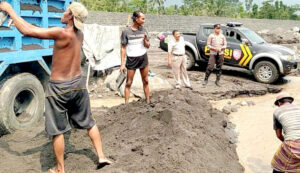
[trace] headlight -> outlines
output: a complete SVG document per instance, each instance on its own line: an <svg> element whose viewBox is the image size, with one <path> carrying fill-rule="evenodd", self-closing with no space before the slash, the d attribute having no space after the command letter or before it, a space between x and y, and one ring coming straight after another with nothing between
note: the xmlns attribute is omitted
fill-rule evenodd
<svg viewBox="0 0 300 173"><path fill-rule="evenodd" d="M294 59L294 55L283 55L280 57L284 60L289 61Z"/></svg>

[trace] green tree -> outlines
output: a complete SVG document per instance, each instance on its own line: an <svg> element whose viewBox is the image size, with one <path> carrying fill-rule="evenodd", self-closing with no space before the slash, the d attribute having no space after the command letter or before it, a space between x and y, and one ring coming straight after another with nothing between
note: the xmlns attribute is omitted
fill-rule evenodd
<svg viewBox="0 0 300 173"><path fill-rule="evenodd" d="M185 15L193 15L197 16L199 15L203 15L203 11L205 10L203 4L202 0L184 0L183 3L184 3L183 8L180 8L184 11L180 12Z"/></svg>
<svg viewBox="0 0 300 173"><path fill-rule="evenodd" d="M252 6L252 10L251 17L253 18L257 18L258 17L258 13L259 7L257 4L255 4Z"/></svg>
<svg viewBox="0 0 300 173"><path fill-rule="evenodd" d="M245 0L245 5L247 13L248 12L252 9L253 5L253 0Z"/></svg>
<svg viewBox="0 0 300 173"><path fill-rule="evenodd" d="M239 0L202 0L204 7L206 10L205 15L212 16L213 16L232 17L236 15L241 8L241 2L240 4Z"/></svg>
<svg viewBox="0 0 300 173"><path fill-rule="evenodd" d="M149 7L147 3L147 0L132 0L128 3L129 11L132 12L136 10L141 10L145 12L146 14L148 11L148 9Z"/></svg>
<svg viewBox="0 0 300 173"><path fill-rule="evenodd" d="M262 8L261 6L258 17L261 18L274 19L275 17L275 10L276 12L275 6L271 3L273 3L273 0L266 0L268 1L264 1L262 4Z"/></svg>
<svg viewBox="0 0 300 173"><path fill-rule="evenodd" d="M126 9L126 0L92 0L80 0L89 10L100 11L114 12L125 11Z"/></svg>
<svg viewBox="0 0 300 173"><path fill-rule="evenodd" d="M164 4L165 0L148 0L147 4L148 3L149 3L155 6L156 5L160 6L158 7L164 6Z"/></svg>
<svg viewBox="0 0 300 173"><path fill-rule="evenodd" d="M170 15L174 15L178 13L178 7L176 5L172 5L170 6L165 9L165 14Z"/></svg>
<svg viewBox="0 0 300 173"><path fill-rule="evenodd" d="M203 3L204 1L204 5L206 8L207 12L206 12L208 16L223 16L225 15L226 1L224 0L204 0Z"/></svg>
<svg viewBox="0 0 300 173"><path fill-rule="evenodd" d="M152 9L156 9L156 13L162 14L165 13L165 9L164 6L165 0L147 0L147 4L149 4L153 7L155 7Z"/></svg>
<svg viewBox="0 0 300 173"><path fill-rule="evenodd" d="M243 8L243 4L239 4L238 11L237 15L233 17L243 18L248 17L249 17L249 13L245 11L244 6Z"/></svg>
<svg viewBox="0 0 300 173"><path fill-rule="evenodd" d="M138 9L144 11L145 13L160 14L172 14L191 15L200 16L198 15L211 16L233 17L242 18L248 17L255 18L280 19L289 19L298 20L300 19L299 15L300 5L289 6L284 4L282 0L265 0L260 8L257 4L253 4L253 0L247 0L243 1L235 0L183 0L183 5L179 6L175 5L167 7L165 7L165 0L78 0L81 2L90 10L98 11L117 12L132 12Z"/></svg>

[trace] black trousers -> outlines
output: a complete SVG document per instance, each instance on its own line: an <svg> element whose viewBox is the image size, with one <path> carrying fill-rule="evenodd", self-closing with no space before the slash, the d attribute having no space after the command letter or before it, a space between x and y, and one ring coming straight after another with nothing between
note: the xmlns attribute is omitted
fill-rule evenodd
<svg viewBox="0 0 300 173"><path fill-rule="evenodd" d="M217 71L221 70L222 66L224 62L224 57L223 53L222 55L216 54L218 55L212 55L211 53L209 60L207 68L207 70L212 71L213 71L215 63L216 65L216 69Z"/></svg>

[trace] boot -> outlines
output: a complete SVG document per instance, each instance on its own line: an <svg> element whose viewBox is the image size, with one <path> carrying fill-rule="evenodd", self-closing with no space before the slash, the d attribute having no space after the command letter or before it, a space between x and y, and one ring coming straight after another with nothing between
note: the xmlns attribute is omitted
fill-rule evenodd
<svg viewBox="0 0 300 173"><path fill-rule="evenodd" d="M209 76L210 76L211 72L211 70L207 69L205 74L205 78L202 83L202 85L207 85Z"/></svg>
<svg viewBox="0 0 300 173"><path fill-rule="evenodd" d="M215 84L219 87L221 87L220 83L221 73L222 75L222 70L218 70L216 75L216 79Z"/></svg>

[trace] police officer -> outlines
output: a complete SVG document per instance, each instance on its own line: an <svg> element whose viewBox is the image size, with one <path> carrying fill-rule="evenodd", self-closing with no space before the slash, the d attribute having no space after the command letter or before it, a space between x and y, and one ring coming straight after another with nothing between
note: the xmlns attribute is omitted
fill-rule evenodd
<svg viewBox="0 0 300 173"><path fill-rule="evenodd" d="M210 50L210 56L208 64L205 75L205 78L202 84L205 85L207 85L208 81L208 79L216 63L216 79L215 84L218 86L220 86L220 78L222 73L222 69L221 69L224 62L224 51L227 46L227 42L225 37L221 32L221 28L220 24L215 24L214 27L214 33L210 34L207 41L207 45Z"/></svg>

